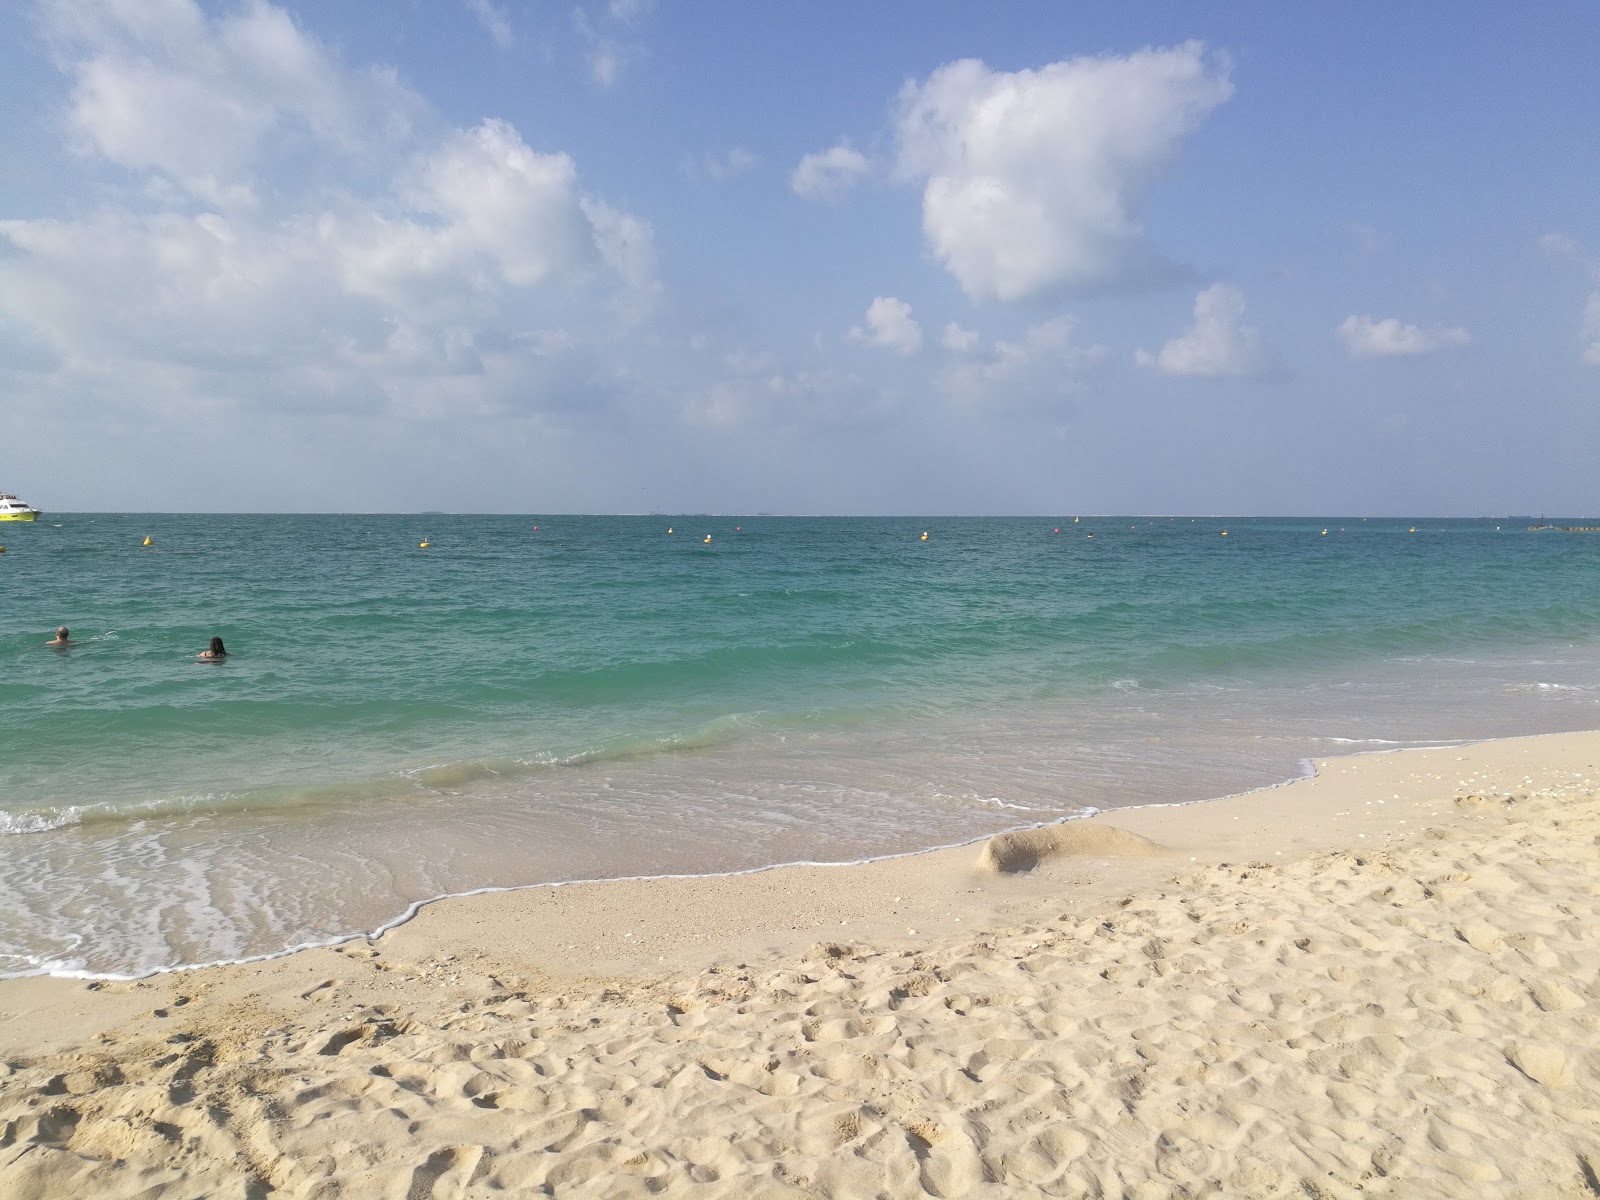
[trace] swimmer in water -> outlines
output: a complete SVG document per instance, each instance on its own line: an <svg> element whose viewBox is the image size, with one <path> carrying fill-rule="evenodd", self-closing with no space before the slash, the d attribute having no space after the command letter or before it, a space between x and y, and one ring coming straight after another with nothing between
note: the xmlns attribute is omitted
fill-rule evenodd
<svg viewBox="0 0 1600 1200"><path fill-rule="evenodd" d="M210 639L209 648L197 655L197 661L219 661L225 659L228 655L221 637L214 636Z"/></svg>
<svg viewBox="0 0 1600 1200"><path fill-rule="evenodd" d="M69 631L67 626L59 626L55 632L55 637L51 640L45 643L45 645L59 648L74 645L69 636Z"/></svg>

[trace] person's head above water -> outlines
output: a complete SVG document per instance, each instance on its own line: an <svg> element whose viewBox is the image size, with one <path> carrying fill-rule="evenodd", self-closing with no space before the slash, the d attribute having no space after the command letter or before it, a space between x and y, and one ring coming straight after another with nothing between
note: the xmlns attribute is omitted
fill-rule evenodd
<svg viewBox="0 0 1600 1200"><path fill-rule="evenodd" d="M214 656L222 656L227 653L222 639L218 636L214 636L210 639L209 648L209 652Z"/></svg>
<svg viewBox="0 0 1600 1200"><path fill-rule="evenodd" d="M69 629L65 626L61 626L56 629L54 638L45 644L55 646L63 646L69 644Z"/></svg>
<svg viewBox="0 0 1600 1200"><path fill-rule="evenodd" d="M63 625L56 629L56 637L60 640L67 640L69 636L69 628Z"/></svg>

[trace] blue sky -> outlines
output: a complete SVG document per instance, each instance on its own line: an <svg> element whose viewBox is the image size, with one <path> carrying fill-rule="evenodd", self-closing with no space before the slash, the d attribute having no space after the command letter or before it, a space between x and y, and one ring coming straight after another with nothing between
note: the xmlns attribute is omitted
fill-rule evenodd
<svg viewBox="0 0 1600 1200"><path fill-rule="evenodd" d="M1594 514L1600 430L1600 6L1569 4L813 4L605 2L44 0L0 12L0 486L48 509L578 512Z"/></svg>

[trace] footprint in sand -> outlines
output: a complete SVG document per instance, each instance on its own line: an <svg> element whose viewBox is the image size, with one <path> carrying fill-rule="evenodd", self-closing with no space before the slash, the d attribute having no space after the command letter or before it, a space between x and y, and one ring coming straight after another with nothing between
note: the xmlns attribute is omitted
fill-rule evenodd
<svg viewBox="0 0 1600 1200"><path fill-rule="evenodd" d="M414 1170L404 1200L452 1200L463 1195L483 1155L483 1147L472 1145L443 1148L430 1154L426 1161Z"/></svg>

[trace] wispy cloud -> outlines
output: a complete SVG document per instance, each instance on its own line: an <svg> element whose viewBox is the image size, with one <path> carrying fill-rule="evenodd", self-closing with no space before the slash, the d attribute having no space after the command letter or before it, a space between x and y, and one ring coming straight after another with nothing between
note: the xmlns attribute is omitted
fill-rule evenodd
<svg viewBox="0 0 1600 1200"><path fill-rule="evenodd" d="M462 0L467 9L480 23L499 49L503 51L511 48L515 42L515 32L509 18L503 9L490 0Z"/></svg>
<svg viewBox="0 0 1600 1200"><path fill-rule="evenodd" d="M1361 252L1368 255L1378 254L1386 246L1387 240L1381 232L1374 226L1358 223L1349 223L1344 226L1344 232Z"/></svg>
<svg viewBox="0 0 1600 1200"><path fill-rule="evenodd" d="M1582 246L1571 236L1564 233L1556 232L1543 235L1537 240L1541 251L1551 258L1570 260L1583 258Z"/></svg>
<svg viewBox="0 0 1600 1200"><path fill-rule="evenodd" d="M723 154L708 153L701 158L700 166L706 176L713 180L720 181L750 172L760 164L759 157L744 148L735 146Z"/></svg>
<svg viewBox="0 0 1600 1200"><path fill-rule="evenodd" d="M940 387L951 400L961 407L1023 411L1058 404L1063 398L1081 390L1084 372L1107 357L1110 348L1101 344L1084 344L1077 341L1077 319L1063 315L1029 326L1019 339L996 341L988 350L979 350L977 335L958 330L955 339L968 356L947 367L939 377ZM953 340L947 327L946 346Z"/></svg>
<svg viewBox="0 0 1600 1200"><path fill-rule="evenodd" d="M1402 357L1424 355L1468 345L1472 339L1464 328L1439 326L1428 328L1403 323L1397 318L1374 319L1365 315L1350 315L1335 330L1351 357L1359 358Z"/></svg>
<svg viewBox="0 0 1600 1200"><path fill-rule="evenodd" d="M791 187L795 194L812 200L833 201L840 199L871 171L871 161L844 140L827 150L805 155L791 174Z"/></svg>
<svg viewBox="0 0 1600 1200"><path fill-rule="evenodd" d="M573 26L584 43L591 77L602 88L612 88L620 79L625 69L646 55L645 45L635 34L635 27L643 16L654 8L651 0L609 0L605 3L576 7L572 14Z"/></svg>
<svg viewBox="0 0 1600 1200"><path fill-rule="evenodd" d="M790 369L769 353L734 352L723 356L723 374L719 379L686 395L680 406L680 417L690 425L719 429L746 427L791 429L870 428L881 424L891 409L887 397L851 373L828 368Z"/></svg>
<svg viewBox="0 0 1600 1200"><path fill-rule="evenodd" d="M1581 360L1588 365L1600 366L1600 288L1588 295L1583 314L1580 327Z"/></svg>

